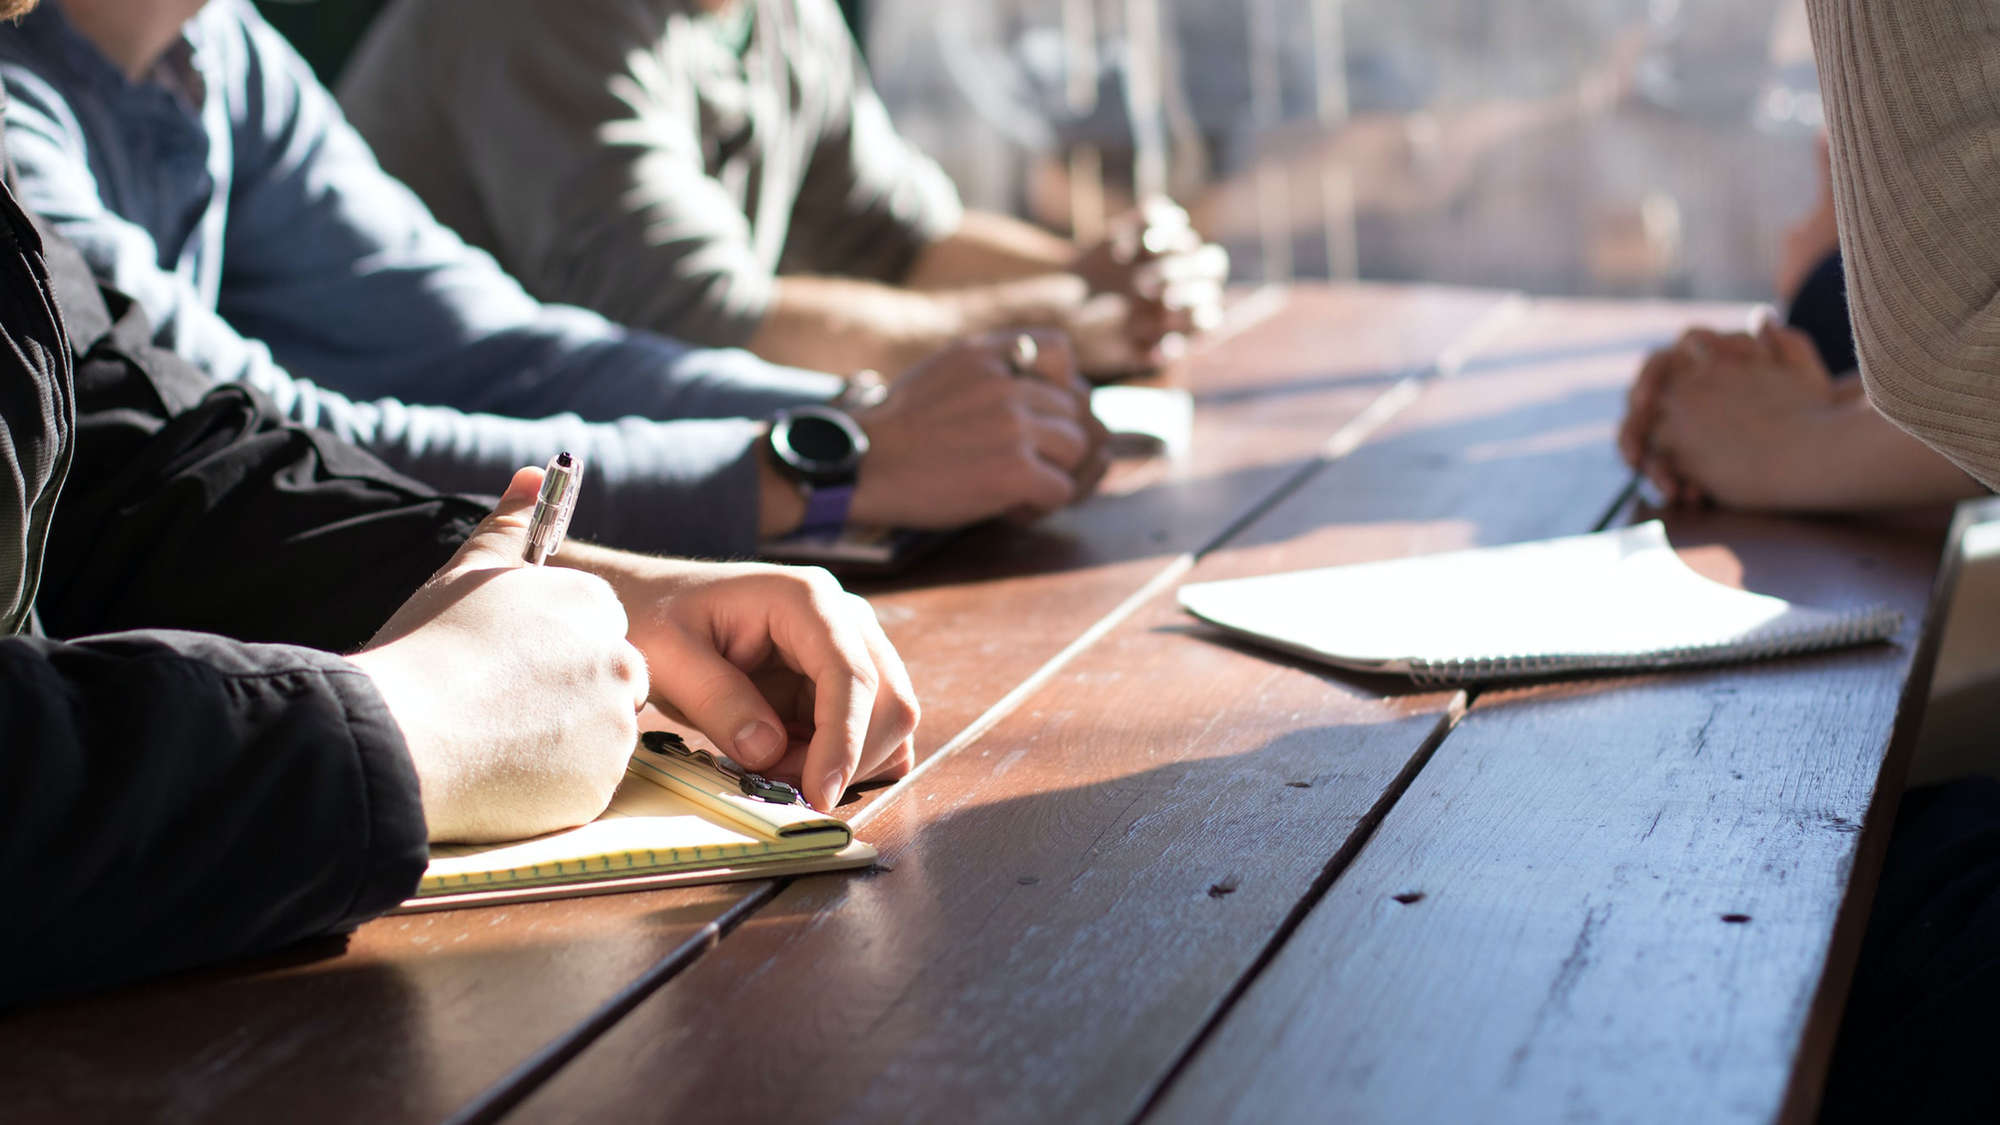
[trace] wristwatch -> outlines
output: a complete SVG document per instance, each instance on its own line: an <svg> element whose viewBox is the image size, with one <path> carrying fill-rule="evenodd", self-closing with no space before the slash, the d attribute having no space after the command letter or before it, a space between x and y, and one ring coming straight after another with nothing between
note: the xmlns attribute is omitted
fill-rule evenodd
<svg viewBox="0 0 2000 1125"><path fill-rule="evenodd" d="M784 410L775 415L767 439L767 448L777 469L797 483L805 502L805 513L799 529L801 533L816 534L837 533L845 527L860 465L869 450L868 436L846 412L830 406L803 406Z"/></svg>

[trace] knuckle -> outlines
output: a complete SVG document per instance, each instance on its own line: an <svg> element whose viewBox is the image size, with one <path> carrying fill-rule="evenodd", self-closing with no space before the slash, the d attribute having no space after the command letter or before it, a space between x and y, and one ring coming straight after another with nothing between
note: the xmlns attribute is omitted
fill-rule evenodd
<svg viewBox="0 0 2000 1125"><path fill-rule="evenodd" d="M606 672L611 682L625 688L634 688L648 682L648 666L644 655L630 643L622 643L611 647L606 659Z"/></svg>
<svg viewBox="0 0 2000 1125"><path fill-rule="evenodd" d="M802 590L808 600L816 604L822 604L846 595L846 591L836 576L829 570L823 567L814 566L804 569L801 574Z"/></svg>
<svg viewBox="0 0 2000 1125"><path fill-rule="evenodd" d="M846 607L862 619L871 622L879 622L879 617L873 604L864 596L848 591L843 591Z"/></svg>
<svg viewBox="0 0 2000 1125"><path fill-rule="evenodd" d="M1002 434L1010 443L1032 449L1035 426L1035 422L1032 413L1024 402L1017 400L1001 415L999 428Z"/></svg>
<svg viewBox="0 0 2000 1125"><path fill-rule="evenodd" d="M921 705L912 691L900 686L889 693L885 717L901 739L905 739L919 727L921 720Z"/></svg>

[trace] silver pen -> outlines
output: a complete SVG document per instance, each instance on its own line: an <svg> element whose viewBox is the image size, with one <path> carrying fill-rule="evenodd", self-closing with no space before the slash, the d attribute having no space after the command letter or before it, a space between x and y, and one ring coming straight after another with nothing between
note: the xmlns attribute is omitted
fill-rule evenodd
<svg viewBox="0 0 2000 1125"><path fill-rule="evenodd" d="M531 565L542 565L560 549L572 518L583 473L583 461L565 450L559 453L549 462L530 522L524 560Z"/></svg>

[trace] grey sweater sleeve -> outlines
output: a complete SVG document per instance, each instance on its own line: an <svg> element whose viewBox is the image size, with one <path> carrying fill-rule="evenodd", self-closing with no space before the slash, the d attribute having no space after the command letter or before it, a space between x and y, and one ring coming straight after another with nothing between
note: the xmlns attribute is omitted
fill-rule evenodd
<svg viewBox="0 0 2000 1125"><path fill-rule="evenodd" d="M1832 142L1835 196L1863 382L1876 408L1990 487L2000 487L2000 69L2000 10L1982 0L1807 0Z"/></svg>
<svg viewBox="0 0 2000 1125"><path fill-rule="evenodd" d="M639 0L403 0L386 11L342 79L341 101L384 163L544 297L584 305L619 321L710 345L742 345L753 337L771 306L779 273L826 273L897 282L924 247L956 231L962 214L956 190L940 168L896 134L839 12L829 0L755 0L758 42L751 46L752 97L793 102L753 126L718 120L711 103L735 104L742 96L734 78L718 78L717 45L690 17L696 5ZM718 154L736 146L757 151L754 194L746 191L744 157L717 170Z"/></svg>
<svg viewBox="0 0 2000 1125"><path fill-rule="evenodd" d="M229 252L248 283L229 286L230 318L215 311L185 277L161 267L150 235L102 204L85 153L90 142L60 93L23 60L0 65L9 93L7 139L23 199L80 249L100 279L131 294L151 315L160 340L219 380L244 383L268 395L288 419L350 439L394 467L445 490L493 493L523 464L539 464L566 446L594 465L576 531L619 547L690 555L743 556L756 549L755 421L785 406L834 396L838 378L769 365L741 351L692 349L655 335L623 331L590 312L534 302L485 255L465 246L377 167L322 89L265 68L267 110L288 126L242 151ZM246 30L266 61L292 58L267 28L255 23Z"/></svg>
<svg viewBox="0 0 2000 1125"><path fill-rule="evenodd" d="M501 490L515 467L543 464L559 448L584 456L587 474L576 511L572 533L592 541L645 552L709 558L746 558L756 554L759 493L757 437L761 423L745 419L659 423L637 418L608 423L586 423L573 415L528 421L392 403L342 404L329 414L336 432L349 431L390 465L444 490L488 494Z"/></svg>
<svg viewBox="0 0 2000 1125"><path fill-rule="evenodd" d="M773 264L757 251L750 221L732 192L708 171L695 78L689 71L688 6L643 0L475 0L471 3L406 2L390 5L351 65L341 84L342 104L388 168L423 194L447 221L462 224L538 296L591 308L619 323L642 326L702 345L742 346L755 334L774 295Z"/></svg>

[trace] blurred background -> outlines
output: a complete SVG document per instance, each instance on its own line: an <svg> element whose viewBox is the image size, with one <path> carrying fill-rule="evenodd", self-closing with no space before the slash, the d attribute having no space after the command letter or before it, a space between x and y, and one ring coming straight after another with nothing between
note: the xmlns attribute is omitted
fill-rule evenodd
<svg viewBox="0 0 2000 1125"><path fill-rule="evenodd" d="M1783 231L1815 205L1820 108L1802 5L1796 0L850 0L844 5L893 116L956 177L968 202L1023 214L1085 237L1139 194L1168 191L1233 255L1239 278L1356 278L1502 286L1549 294L1769 299ZM265 1L266 12L330 79L377 0Z"/></svg>

